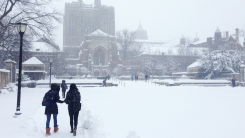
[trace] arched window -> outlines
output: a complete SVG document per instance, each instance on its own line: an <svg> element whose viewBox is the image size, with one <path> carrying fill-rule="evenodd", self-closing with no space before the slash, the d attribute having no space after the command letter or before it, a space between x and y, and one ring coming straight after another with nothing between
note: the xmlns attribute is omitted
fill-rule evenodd
<svg viewBox="0 0 245 138"><path fill-rule="evenodd" d="M101 65L99 64L104 65L105 63L105 57L104 52L100 49L98 49L94 54L94 65Z"/></svg>

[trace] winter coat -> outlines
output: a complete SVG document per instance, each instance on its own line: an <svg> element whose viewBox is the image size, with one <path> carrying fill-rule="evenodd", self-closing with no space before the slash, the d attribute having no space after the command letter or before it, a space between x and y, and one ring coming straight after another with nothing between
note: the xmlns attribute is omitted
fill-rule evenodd
<svg viewBox="0 0 245 138"><path fill-rule="evenodd" d="M58 114L58 110L57 101L58 103L62 103L64 102L58 99L60 99L59 95L59 91L53 90L48 91L52 93L51 94L55 95L54 96L53 98L54 102L52 106L46 106L45 111L45 115L48 114Z"/></svg>
<svg viewBox="0 0 245 138"><path fill-rule="evenodd" d="M68 109L70 113L76 113L80 111L81 107L81 102L80 104L81 98L81 96L79 91L75 89L71 89L67 92L66 99L64 101L67 105L68 103Z"/></svg>
<svg viewBox="0 0 245 138"><path fill-rule="evenodd" d="M61 85L62 91L66 91L67 87L67 86L63 81Z"/></svg>
<svg viewBox="0 0 245 138"><path fill-rule="evenodd" d="M235 79L230 80L232 81L232 86L235 87Z"/></svg>

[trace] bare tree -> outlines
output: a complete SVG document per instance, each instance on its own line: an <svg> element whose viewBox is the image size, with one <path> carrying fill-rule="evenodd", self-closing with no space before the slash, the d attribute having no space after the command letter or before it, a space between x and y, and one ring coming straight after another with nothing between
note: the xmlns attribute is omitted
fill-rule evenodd
<svg viewBox="0 0 245 138"><path fill-rule="evenodd" d="M124 29L124 30L116 32L117 40L117 41L121 46L123 54L123 60L126 60L127 58L128 52L130 49L130 47L132 47L134 43L134 41L135 31L130 31L126 29Z"/></svg>
<svg viewBox="0 0 245 138"><path fill-rule="evenodd" d="M193 55L193 53L189 47L190 46L180 46L178 49L178 55Z"/></svg>
<svg viewBox="0 0 245 138"><path fill-rule="evenodd" d="M158 63L157 57L153 55L149 55L145 61L145 70L154 76L155 73L157 69Z"/></svg>
<svg viewBox="0 0 245 138"><path fill-rule="evenodd" d="M55 31L55 22L61 23L61 13L56 10L55 8L51 8L50 5L52 1L53 0L1 0L0 3L0 48L4 50L9 51L11 54L11 51L19 48L19 36L16 27L15 23L20 22L24 22L28 24L28 28L26 32L25 33L23 49L27 50L31 47L31 42L37 38L46 38L43 40L49 42L53 42L53 38L54 36L53 32Z"/></svg>
<svg viewBox="0 0 245 138"><path fill-rule="evenodd" d="M143 44L139 42L135 42L129 49L128 51L130 54L132 58L139 56L143 51L142 50Z"/></svg>
<svg viewBox="0 0 245 138"><path fill-rule="evenodd" d="M173 55L173 49L168 49L168 55Z"/></svg>

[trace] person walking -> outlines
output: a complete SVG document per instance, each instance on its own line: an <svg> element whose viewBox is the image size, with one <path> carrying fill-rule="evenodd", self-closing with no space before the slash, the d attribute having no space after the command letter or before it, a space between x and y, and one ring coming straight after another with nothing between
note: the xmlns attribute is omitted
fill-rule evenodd
<svg viewBox="0 0 245 138"><path fill-rule="evenodd" d="M50 99L50 105L45 107L45 115L47 116L46 127L46 136L50 136L51 134L50 132L51 128L49 127L51 116L53 113L54 125L54 133L58 132L59 129L57 123L58 108L57 103L62 103L65 101L61 101L59 96L60 86L57 84L53 83L52 85L51 83L51 90L50 90L46 93L44 97L43 102L46 100Z"/></svg>
<svg viewBox="0 0 245 138"><path fill-rule="evenodd" d="M145 78L146 83L147 82L148 76L146 73Z"/></svg>
<svg viewBox="0 0 245 138"><path fill-rule="evenodd" d="M73 136L76 136L76 132L77 128L78 120L79 111L81 110L81 105L80 100L81 102L81 96L79 91L75 84L71 84L70 86L70 90L67 92L66 99L64 101L67 105L68 103L68 111L70 118L70 123L71 131L69 132L73 133Z"/></svg>
<svg viewBox="0 0 245 138"><path fill-rule="evenodd" d="M106 79L104 79L102 83L102 87L107 87L106 83Z"/></svg>
<svg viewBox="0 0 245 138"><path fill-rule="evenodd" d="M234 89L235 85L235 78L233 77L231 81L232 82L232 86Z"/></svg>
<svg viewBox="0 0 245 138"><path fill-rule="evenodd" d="M134 79L134 76L132 74L131 78L133 82Z"/></svg>
<svg viewBox="0 0 245 138"><path fill-rule="evenodd" d="M61 89L62 87L62 97L65 98L65 94L67 88L68 89L66 84L64 79L63 81L62 79Z"/></svg>

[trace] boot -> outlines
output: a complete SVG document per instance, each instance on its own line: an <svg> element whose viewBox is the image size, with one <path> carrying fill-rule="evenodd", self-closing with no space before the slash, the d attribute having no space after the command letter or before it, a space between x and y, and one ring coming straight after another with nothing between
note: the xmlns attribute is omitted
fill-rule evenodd
<svg viewBox="0 0 245 138"><path fill-rule="evenodd" d="M73 132L73 136L76 136L76 129L74 129Z"/></svg>
<svg viewBox="0 0 245 138"><path fill-rule="evenodd" d="M46 137L51 135L50 130L52 129L50 128L46 128Z"/></svg>
<svg viewBox="0 0 245 138"><path fill-rule="evenodd" d="M57 125L55 128L54 126L54 133L57 133L59 129Z"/></svg>

